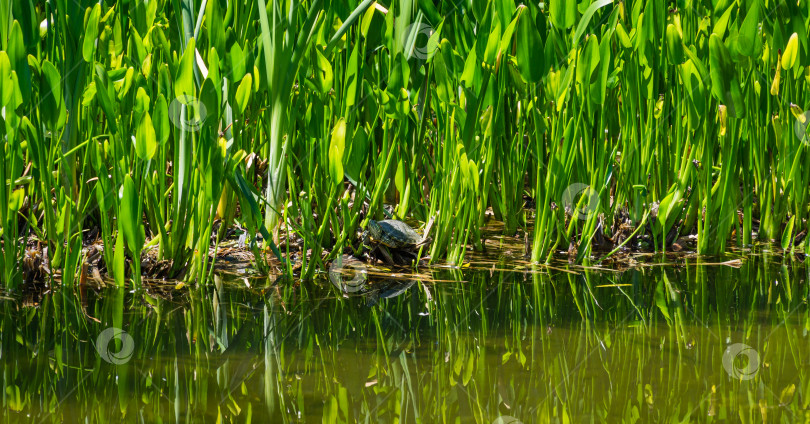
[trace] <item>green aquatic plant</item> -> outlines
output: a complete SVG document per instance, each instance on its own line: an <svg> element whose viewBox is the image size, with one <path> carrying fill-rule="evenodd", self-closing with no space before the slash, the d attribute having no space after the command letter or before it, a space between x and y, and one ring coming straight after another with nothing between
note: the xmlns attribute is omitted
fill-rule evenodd
<svg viewBox="0 0 810 424"><path fill-rule="evenodd" d="M286 1L273 3L226 0L141 0L100 4L88 1L25 2L5 5L0 31L0 99L3 109L0 203L10 206L0 214L3 285L11 287L38 273L24 267L26 251L47 255L49 275L73 286L94 243L101 252L100 266L120 285L165 268L161 276L207 282L222 240L243 235L258 269L269 271L271 254L289 275L298 261L302 277L310 278L345 249L356 249L371 219L435 220L430 260L462 264L469 249L484 250L483 229L492 217L503 222L504 235L529 235L532 261L547 262L562 251L580 263L598 259L617 248L665 252L682 236L697 235L697 253L714 254L769 241L792 253L808 252L808 133L808 4L754 0L668 3L648 0L521 3L509 0L460 2Z"/></svg>

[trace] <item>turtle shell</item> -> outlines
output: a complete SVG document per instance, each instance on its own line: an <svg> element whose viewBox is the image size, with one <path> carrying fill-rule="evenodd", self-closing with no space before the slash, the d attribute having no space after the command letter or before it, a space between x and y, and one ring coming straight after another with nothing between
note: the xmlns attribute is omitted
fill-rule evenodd
<svg viewBox="0 0 810 424"><path fill-rule="evenodd" d="M392 248L402 248L412 246L417 244L422 240L421 236L417 233L407 224L401 221L392 219L379 221L369 220L369 230L371 237L386 246Z"/></svg>

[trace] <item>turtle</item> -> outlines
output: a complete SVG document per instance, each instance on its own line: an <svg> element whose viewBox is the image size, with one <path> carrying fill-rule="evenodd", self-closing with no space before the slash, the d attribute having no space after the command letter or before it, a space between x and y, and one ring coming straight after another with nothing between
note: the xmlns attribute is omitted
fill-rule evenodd
<svg viewBox="0 0 810 424"><path fill-rule="evenodd" d="M368 227L364 236L365 241L370 239L390 248L399 249L414 247L423 242L423 238L417 233L407 223L394 219L380 220L382 221L369 220Z"/></svg>
<svg viewBox="0 0 810 424"><path fill-rule="evenodd" d="M403 221L392 219L380 220L382 221L369 220L367 228L363 235L363 244L369 247L378 247L386 261L390 263L403 262L403 260L394 260L395 256L401 259L413 259L415 249L423 245L428 243L431 239L419 235L415 230ZM396 253L392 254L388 249L392 249ZM428 224L428 229L432 223L432 222Z"/></svg>

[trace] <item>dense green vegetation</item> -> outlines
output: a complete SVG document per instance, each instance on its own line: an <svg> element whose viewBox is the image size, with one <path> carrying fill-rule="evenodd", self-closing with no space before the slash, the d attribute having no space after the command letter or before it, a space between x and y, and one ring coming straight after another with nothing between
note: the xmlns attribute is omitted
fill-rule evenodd
<svg viewBox="0 0 810 424"><path fill-rule="evenodd" d="M806 110L810 105L809 2L762 0L693 0L561 1L521 4L512 0L364 2L346 1L132 0L100 4L85 0L21 1L0 3L0 102L3 107L0 170L1 279L7 287L18 286L25 276L26 245L48 253L48 272L70 287L78 278L90 244L100 239L102 266L122 286L129 275L137 286L141 279L141 258L147 253L169 264L169 275L207 282L217 245L235 230L246 232L258 268L267 269L267 256L289 257L292 239L300 239L301 276L308 277L356 240L367 219L382 217L385 204L393 206L393 215L424 222L435 216L430 258L460 264L468 247L482 249L481 229L490 209L508 236L523 231L532 236L531 260L544 263L556 252L575 245L577 262L595 256L594 240L612 236L620 225L637 231L624 247L635 247L642 233L652 240L646 248L664 252L678 235L697 233L697 252L709 254L753 243L752 236L806 253L810 183Z"/></svg>

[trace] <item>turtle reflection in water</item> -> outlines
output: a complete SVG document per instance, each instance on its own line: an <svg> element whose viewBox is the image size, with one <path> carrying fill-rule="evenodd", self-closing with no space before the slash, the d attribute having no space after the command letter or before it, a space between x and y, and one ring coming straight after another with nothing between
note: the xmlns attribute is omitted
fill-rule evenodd
<svg viewBox="0 0 810 424"><path fill-rule="evenodd" d="M373 281L369 280L367 271L364 265L358 261L344 256L338 258L333 262L328 275L331 282L336 288L346 295L358 295L367 298L367 306L372 306L378 303L382 299L387 299L399 296L404 293L412 286L416 283L416 280L407 280L389 279ZM353 271L347 272L348 267Z"/></svg>
<svg viewBox="0 0 810 424"><path fill-rule="evenodd" d="M427 236L432 225L432 219L428 224L425 232L426 236L421 236L407 224L401 221L392 219L380 220L382 221L369 220L367 228L363 235L363 245L370 249L369 257L381 259L388 264L407 264L417 259L417 251L419 247L427 244L431 241Z"/></svg>
<svg viewBox="0 0 810 424"><path fill-rule="evenodd" d="M382 300L394 298L407 292L416 282L416 280L407 280L387 279L385 280L367 280L363 285L362 289L354 291L341 290L348 296L355 295L360 295L366 299L366 306L370 307L376 305Z"/></svg>
<svg viewBox="0 0 810 424"><path fill-rule="evenodd" d="M367 296L368 301L367 305L372 306L378 303L379 300L393 298L401 295L407 291L412 286L416 283L416 280L397 280L389 279L373 283L373 288Z"/></svg>

